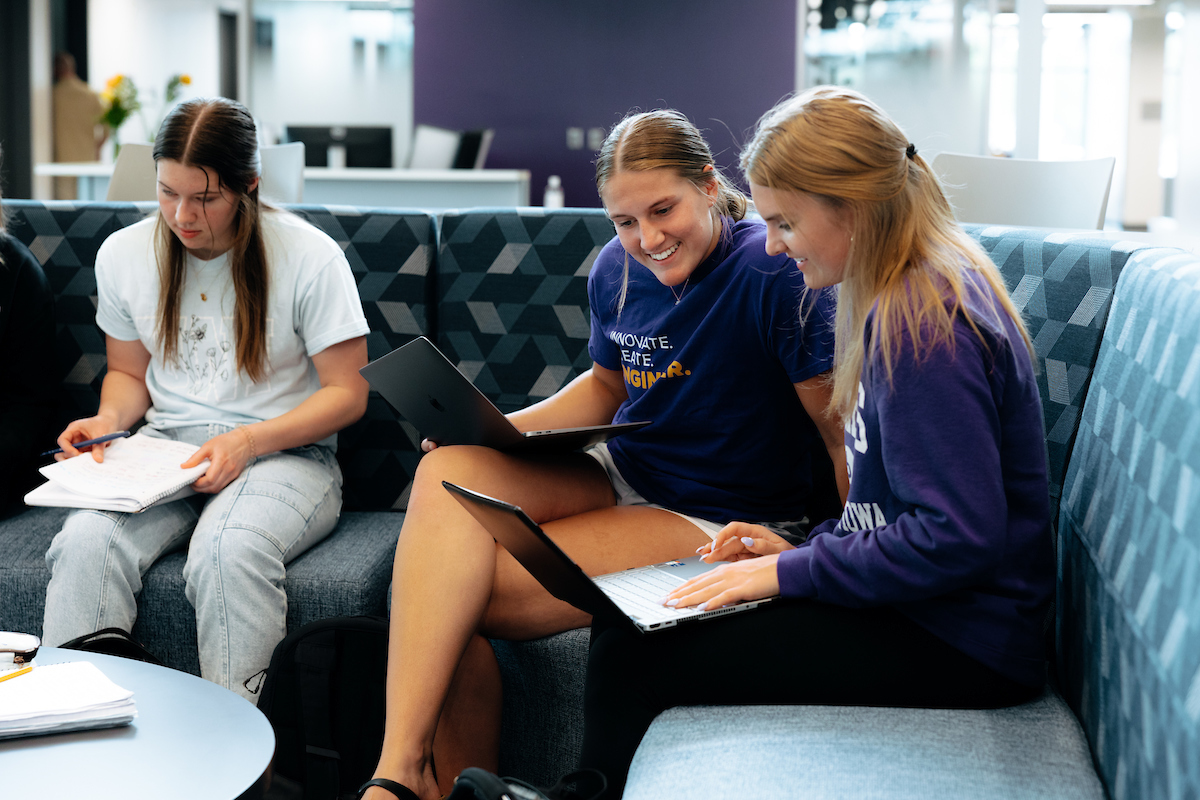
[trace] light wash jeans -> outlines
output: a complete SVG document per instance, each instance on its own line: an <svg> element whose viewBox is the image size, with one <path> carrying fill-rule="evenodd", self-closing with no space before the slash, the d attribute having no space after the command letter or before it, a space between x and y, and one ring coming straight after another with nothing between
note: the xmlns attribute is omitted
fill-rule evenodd
<svg viewBox="0 0 1200 800"><path fill-rule="evenodd" d="M184 573L186 596L196 610L201 676L256 702L244 682L267 667L274 648L286 633L287 597L282 587L287 563L326 536L337 524L342 500L342 474L331 449L314 444L253 459L236 479L215 495L199 495L150 508L139 514L86 510L71 512L45 556L52 575L47 592L43 639L50 647L109 626L132 631L143 574L160 557L190 542ZM143 432L199 445L232 427L216 424Z"/></svg>

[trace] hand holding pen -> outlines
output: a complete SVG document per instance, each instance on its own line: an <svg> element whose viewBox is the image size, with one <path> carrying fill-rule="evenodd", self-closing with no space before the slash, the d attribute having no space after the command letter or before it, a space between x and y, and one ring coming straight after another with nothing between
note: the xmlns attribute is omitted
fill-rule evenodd
<svg viewBox="0 0 1200 800"><path fill-rule="evenodd" d="M130 436L130 431L119 431L74 443L68 443L68 447L75 450L77 455L85 447L97 445L102 445L114 440ZM67 457L72 457L68 454L64 446L40 454L44 457L54 455L57 461ZM102 461L102 455L97 454L97 461ZM94 451L104 449L93 447ZM65 437L68 432L63 432ZM61 436L60 442L64 440Z"/></svg>

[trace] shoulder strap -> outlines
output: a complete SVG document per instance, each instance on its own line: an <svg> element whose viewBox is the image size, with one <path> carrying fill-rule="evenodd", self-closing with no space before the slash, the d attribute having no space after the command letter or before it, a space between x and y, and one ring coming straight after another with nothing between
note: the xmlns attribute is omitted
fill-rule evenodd
<svg viewBox="0 0 1200 800"><path fill-rule="evenodd" d="M332 674L337 655L333 632L327 635L311 636L297 643L295 654L296 678L299 690L299 710L305 742L305 798L324 798L337 797L339 789L339 762L341 757L332 740L332 719L330 706Z"/></svg>

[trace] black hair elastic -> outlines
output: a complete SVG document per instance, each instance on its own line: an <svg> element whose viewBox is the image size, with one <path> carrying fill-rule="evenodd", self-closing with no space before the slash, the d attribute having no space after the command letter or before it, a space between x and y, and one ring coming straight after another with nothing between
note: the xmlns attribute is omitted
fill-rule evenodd
<svg viewBox="0 0 1200 800"><path fill-rule="evenodd" d="M909 143L906 149L906 154L909 159L913 159L917 153L917 149L913 143Z"/></svg>

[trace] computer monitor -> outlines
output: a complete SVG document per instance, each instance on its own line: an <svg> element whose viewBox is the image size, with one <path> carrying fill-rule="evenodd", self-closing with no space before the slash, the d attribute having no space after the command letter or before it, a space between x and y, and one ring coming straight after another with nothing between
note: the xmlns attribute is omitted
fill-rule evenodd
<svg viewBox="0 0 1200 800"><path fill-rule="evenodd" d="M388 168L393 167L392 146L392 127L348 126L289 126L284 130L287 142L303 142L305 146L305 165L309 167L329 167L329 151L332 146L344 147L345 167L365 167Z"/></svg>
<svg viewBox="0 0 1200 800"><path fill-rule="evenodd" d="M494 134L494 129L484 129L463 131L453 165L457 169L483 169Z"/></svg>

